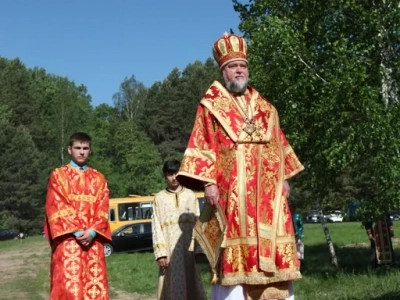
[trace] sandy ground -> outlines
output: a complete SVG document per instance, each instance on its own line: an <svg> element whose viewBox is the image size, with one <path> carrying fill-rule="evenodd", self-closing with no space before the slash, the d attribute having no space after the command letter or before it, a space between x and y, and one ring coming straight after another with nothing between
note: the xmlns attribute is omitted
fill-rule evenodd
<svg viewBox="0 0 400 300"><path fill-rule="evenodd" d="M0 281L2 284L13 281L17 278L21 276L25 277L36 276L37 273L35 271L39 268L45 268L49 266L50 250L48 244L45 242L36 242L30 244L29 250L25 247L18 249L2 250L0 253ZM115 289L111 285L110 289L114 292L112 294L117 296L110 297L113 300L156 300L156 297L151 297L145 296L135 293L128 293L124 291ZM22 292L15 291L12 295L12 299L26 299L27 295ZM44 293L42 298L48 300L48 295Z"/></svg>

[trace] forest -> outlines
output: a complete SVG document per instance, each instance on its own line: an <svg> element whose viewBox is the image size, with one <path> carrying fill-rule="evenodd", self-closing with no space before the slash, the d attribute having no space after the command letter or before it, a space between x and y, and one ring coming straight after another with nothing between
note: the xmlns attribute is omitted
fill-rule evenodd
<svg viewBox="0 0 400 300"><path fill-rule="evenodd" d="M242 2L234 0L233 5L241 20L239 28L249 45L250 84L263 94L278 110L282 127L290 143L305 167L305 171L290 181L292 188L291 199L302 212L317 207L345 211L351 203L360 203L359 215L363 218L371 218L386 210L399 208L400 162L400 106L399 102L400 56L400 9L395 1L332 1L326 4L315 0L293 1L279 0ZM163 161L173 158L181 159L193 125L196 108L203 94L214 80L220 80L219 70L212 58L190 63L182 70L174 68L166 78L147 87L134 75L134 70L123 80L113 96L113 104L92 105L91 97L84 85L77 86L72 79L52 74L39 67L27 68L22 60L0 57L0 205L0 228L16 228L33 233L41 231L44 217L44 206L47 182L51 170L69 162L67 151L68 138L74 131L85 131L93 137L93 150L89 163L106 175L112 198L132 194L148 195L165 187L161 169Z"/></svg>

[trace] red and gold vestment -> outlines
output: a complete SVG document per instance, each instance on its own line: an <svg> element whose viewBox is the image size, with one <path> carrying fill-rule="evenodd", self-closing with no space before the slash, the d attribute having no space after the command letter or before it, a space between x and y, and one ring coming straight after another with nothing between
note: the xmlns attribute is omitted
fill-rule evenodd
<svg viewBox="0 0 400 300"><path fill-rule="evenodd" d="M201 224L195 230L196 237L211 262L220 259L215 269L219 284L226 285L245 284L249 295L253 293L255 299L267 297L284 298L288 297L288 282L300 278L299 263L296 253L295 238L291 216L282 183L304 169L280 128L277 110L268 101L253 88L249 86L244 96L236 97L229 93L220 83L215 81L206 93L199 105L194 125L178 176L181 184L195 190L202 190L204 182L217 184L220 195L218 211L222 214L218 218L218 213L212 214L209 220L200 220Z"/></svg>
<svg viewBox="0 0 400 300"><path fill-rule="evenodd" d="M59 300L80 300L99 299L104 300L109 299L107 275L103 243L112 241L108 222L109 192L105 177L95 169L89 168L83 171L74 168L69 165L53 170L49 180L46 204L46 211L45 234L52 248L51 267L51 284L50 299ZM81 246L76 240L73 233L90 229L96 231L96 236L88 247Z"/></svg>

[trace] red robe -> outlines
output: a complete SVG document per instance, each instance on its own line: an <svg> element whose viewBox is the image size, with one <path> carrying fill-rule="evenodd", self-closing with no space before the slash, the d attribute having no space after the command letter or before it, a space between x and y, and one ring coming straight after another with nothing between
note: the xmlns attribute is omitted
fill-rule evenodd
<svg viewBox="0 0 400 300"><path fill-rule="evenodd" d="M74 168L69 165L53 170L49 180L46 204L46 213L45 230L46 236L52 248L51 267L51 286L50 299L57 300L109 299L106 263L104 254L103 243L112 241L108 221L109 199L109 190L104 176L96 170L91 168L83 171ZM91 229L97 233L91 244L87 247L83 247L78 243L73 235L74 232L86 230Z"/></svg>
<svg viewBox="0 0 400 300"><path fill-rule="evenodd" d="M288 298L288 281L300 278L299 263L296 252L295 238L291 216L284 192L283 182L298 173L304 168L298 160L280 128L276 109L254 89L249 86L243 98L235 98L218 82L214 82L201 101L197 113L193 129L182 162L178 177L181 184L195 190L203 189L203 182L216 183L220 193L219 210L221 214L216 213L209 219L200 220L200 225L196 226L195 234L210 261L216 263L215 270L219 284L226 285L245 284L250 298L251 291L258 290L252 294L258 299L266 297L277 298ZM252 113L254 132L247 130L245 121L250 109ZM246 109L247 102L250 107Z"/></svg>

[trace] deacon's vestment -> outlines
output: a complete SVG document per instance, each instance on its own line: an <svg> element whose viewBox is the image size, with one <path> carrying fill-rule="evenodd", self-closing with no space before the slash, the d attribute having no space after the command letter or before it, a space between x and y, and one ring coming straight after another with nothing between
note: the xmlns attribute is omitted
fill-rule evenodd
<svg viewBox="0 0 400 300"><path fill-rule="evenodd" d="M51 173L49 182L46 203L46 212L45 233L52 248L51 265L51 285L50 300L84 300L95 299L104 300L109 299L106 265L103 247L103 243L112 241L108 221L109 199L109 190L104 176L95 169L89 168L82 170L67 165L56 169ZM89 229L93 230L96 234L91 244L87 247L81 246L74 237L74 233Z"/></svg>

